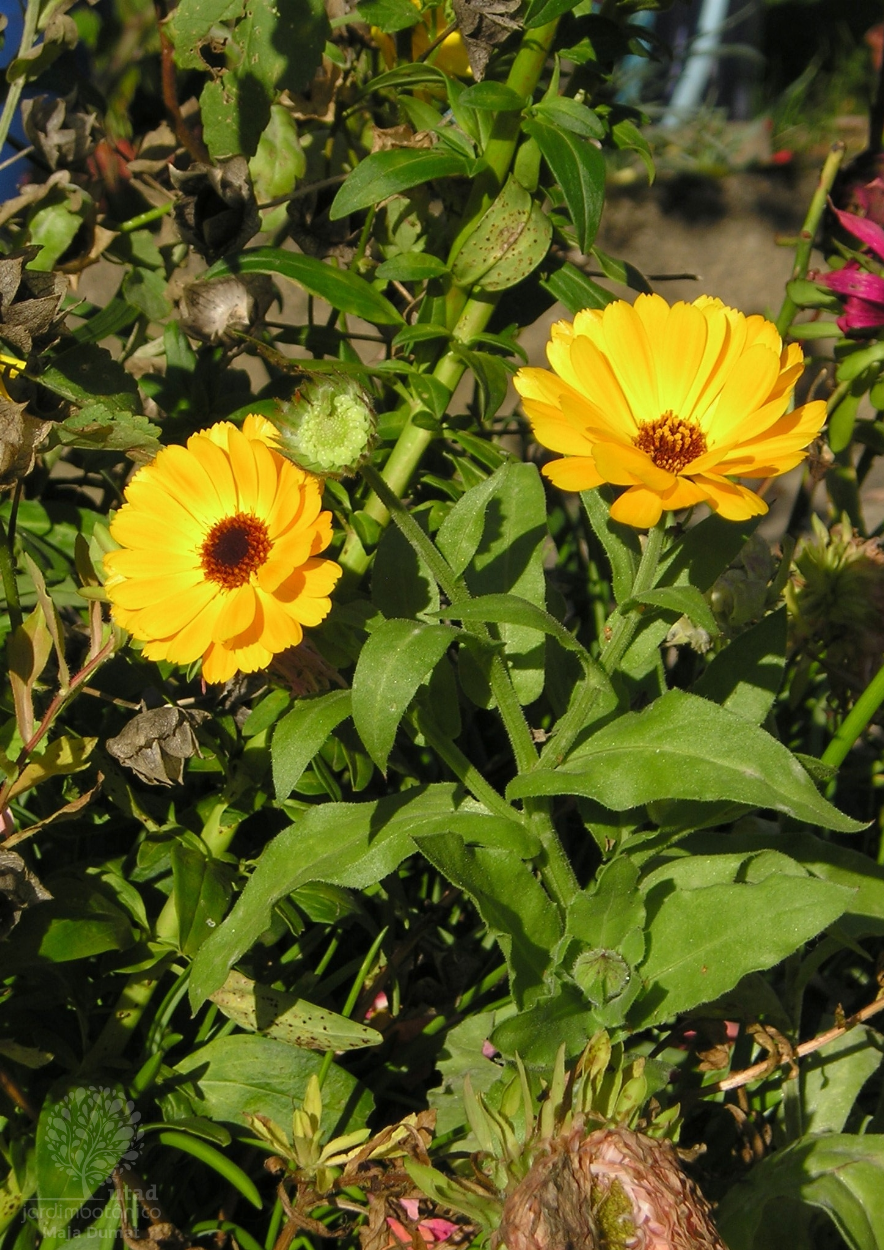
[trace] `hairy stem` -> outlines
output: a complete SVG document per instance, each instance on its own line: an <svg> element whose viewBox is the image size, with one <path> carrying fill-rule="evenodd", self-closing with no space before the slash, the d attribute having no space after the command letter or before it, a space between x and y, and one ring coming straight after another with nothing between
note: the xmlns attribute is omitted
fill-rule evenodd
<svg viewBox="0 0 884 1250"><path fill-rule="evenodd" d="M852 747L866 728L877 711L884 701L884 666L882 666L847 715L821 757L823 763L837 767L843 762Z"/></svg>
<svg viewBox="0 0 884 1250"><path fill-rule="evenodd" d="M642 618L642 608L634 607L620 614L612 629L611 638L601 652L601 664L607 675L615 671L629 646ZM659 522L648 532L647 539L631 592L630 600L653 586L662 549L668 515L664 513Z"/></svg>

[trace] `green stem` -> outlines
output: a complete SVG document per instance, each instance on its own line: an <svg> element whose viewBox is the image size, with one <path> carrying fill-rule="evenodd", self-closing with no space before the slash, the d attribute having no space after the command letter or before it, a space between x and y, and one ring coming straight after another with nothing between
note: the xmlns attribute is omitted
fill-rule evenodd
<svg viewBox="0 0 884 1250"><path fill-rule="evenodd" d="M19 590L15 570L14 556L10 540L1 519L0 521L0 575L10 621L10 627L13 631L21 625L23 620Z"/></svg>
<svg viewBox="0 0 884 1250"><path fill-rule="evenodd" d="M882 666L847 715L821 757L823 763L837 767L841 764L854 744L858 739L884 701L884 666Z"/></svg>
<svg viewBox="0 0 884 1250"><path fill-rule="evenodd" d="M154 993L168 963L163 960L150 969L133 974L122 991L116 1004L100 1035L84 1060L83 1069L88 1070L103 1066L119 1057L123 1053ZM222 825L221 818L230 801L228 797L221 795L206 820L202 835L209 854L215 857L227 850L238 828L238 821L229 825ZM175 944L178 937L178 920L173 894L166 901L156 922L154 936L157 941Z"/></svg>
<svg viewBox="0 0 884 1250"><path fill-rule="evenodd" d="M378 935L363 960L340 1014L348 1018L352 1012L379 950L388 931L386 926ZM324 1055L318 1074L318 1082L321 1090L334 1058L334 1050L327 1050Z"/></svg>
<svg viewBox="0 0 884 1250"><path fill-rule="evenodd" d="M170 199L168 202L145 211L120 224L115 228L121 233L128 233L139 229L163 217L171 211L174 201Z"/></svg>
<svg viewBox="0 0 884 1250"><path fill-rule="evenodd" d="M839 141L833 144L824 164L819 180L798 238L791 280L805 278L817 232L834 180L843 161L846 149L844 143ZM780 335L785 335L798 309L798 305L786 294L775 324Z"/></svg>
<svg viewBox="0 0 884 1250"><path fill-rule="evenodd" d="M0 119L0 151L5 144L20 98L27 81L26 75L21 73L8 86L7 93ZM35 41L41 4L40 0L28 0L24 16L24 23L19 47L18 58L25 57L30 51Z"/></svg>
<svg viewBox="0 0 884 1250"><path fill-rule="evenodd" d="M521 131L521 115L517 112L500 112L495 119L483 156L486 168L477 177L464 211L462 225L451 246L447 263L452 263L479 220L501 189L511 166ZM558 23L558 19L525 33L506 81L506 86L517 93L526 103L530 103L551 50Z"/></svg>
<svg viewBox="0 0 884 1250"><path fill-rule="evenodd" d="M490 812L509 820L519 821L519 814L489 783L454 742L441 731L426 711L421 711L418 717L418 727L431 748L448 766L451 771L472 795Z"/></svg>
<svg viewBox="0 0 884 1250"><path fill-rule="evenodd" d="M642 618L642 610L637 606L619 615L612 629L612 636L602 651L600 658L603 669L608 675L615 671L629 646ZM637 596L653 586L662 549L668 515L664 513L660 520L649 532L627 604Z"/></svg>

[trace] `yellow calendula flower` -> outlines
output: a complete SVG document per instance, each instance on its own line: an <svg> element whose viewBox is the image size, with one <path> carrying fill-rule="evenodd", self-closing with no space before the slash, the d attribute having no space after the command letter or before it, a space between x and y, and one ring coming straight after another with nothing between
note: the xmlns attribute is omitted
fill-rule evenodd
<svg viewBox="0 0 884 1250"><path fill-rule="evenodd" d="M447 74L458 77L470 77L472 73L466 48L460 32L455 30L448 34L431 55L429 62ZM411 28L411 60L416 62L426 53L430 46L447 28L449 24L444 4L422 11L421 20ZM371 32L373 40L381 52L388 69L394 68L397 60L395 38L376 27L372 27ZM415 7L421 8L421 0L411 0Z"/></svg>
<svg viewBox="0 0 884 1250"><path fill-rule="evenodd" d="M226 682L239 671L251 672L268 666L274 655L302 642L303 628L319 624L331 610L329 595L342 572L336 562L318 557L331 540L331 513L321 511L321 488L316 479L279 455L275 428L261 416L248 416L241 431L226 421L193 435L184 446L170 446L134 475L125 491L126 501L111 520L111 534L122 547L104 556L109 577L106 586L115 621L143 643L146 657L185 665L200 657L206 682Z"/></svg>
<svg viewBox="0 0 884 1250"><path fill-rule="evenodd" d="M803 353L797 343L785 347L774 325L761 316L746 316L710 296L671 306L658 295L639 295L634 305L619 300L600 310L583 310L570 322L554 324L546 353L553 371L523 367L514 381L539 443L565 457L544 466L544 473L561 489L580 491L608 483L629 488L615 500L610 514L615 520L641 528L656 524L663 512L705 503L727 520L742 520L768 511L764 500L733 478L766 478L782 474L799 464L826 419L826 403L816 400L788 412L795 383L803 370Z"/></svg>

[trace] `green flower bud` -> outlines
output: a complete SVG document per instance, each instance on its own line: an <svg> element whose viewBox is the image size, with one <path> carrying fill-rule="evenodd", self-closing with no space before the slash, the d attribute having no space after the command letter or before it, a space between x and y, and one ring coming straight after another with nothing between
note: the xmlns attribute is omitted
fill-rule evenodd
<svg viewBox="0 0 884 1250"><path fill-rule="evenodd" d="M293 398L283 409L276 422L280 435L282 453L307 471L325 477L338 477L353 475L366 460L373 446L376 428L376 418L367 395L357 383L339 374L325 379L312 380L300 387Z"/></svg>

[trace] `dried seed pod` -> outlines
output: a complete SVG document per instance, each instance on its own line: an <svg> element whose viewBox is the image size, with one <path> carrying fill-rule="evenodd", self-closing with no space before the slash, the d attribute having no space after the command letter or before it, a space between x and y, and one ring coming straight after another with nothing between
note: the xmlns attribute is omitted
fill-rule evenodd
<svg viewBox="0 0 884 1250"><path fill-rule="evenodd" d="M79 165L92 153L102 133L96 112L78 103L76 90L65 97L42 95L23 100L21 107L23 124L26 136L51 170Z"/></svg>
<svg viewBox="0 0 884 1250"><path fill-rule="evenodd" d="M12 487L22 478L28 475L33 467L37 449L49 431L52 422L36 418L26 411L26 405L17 403L0 393L0 489Z"/></svg>
<svg viewBox="0 0 884 1250"><path fill-rule="evenodd" d="M709 1205L682 1169L673 1145L623 1128L598 1129L585 1136L583 1124L578 1122L570 1133L552 1138L538 1155L530 1171L508 1197L494 1242L495 1250L561 1250L565 1245L591 1250L727 1250L711 1219Z"/></svg>
<svg viewBox="0 0 884 1250"><path fill-rule="evenodd" d="M5 938L18 922L23 911L28 907L51 899L52 896L26 864L20 855L10 850L6 851L0 849L0 939Z"/></svg>
<svg viewBox="0 0 884 1250"><path fill-rule="evenodd" d="M182 327L187 334L212 344L234 342L233 332L250 330L263 319L272 303L280 298L276 288L268 275L232 276L194 282L185 288L181 301Z"/></svg>
<svg viewBox="0 0 884 1250"><path fill-rule="evenodd" d="M0 337L26 358L32 351L43 352L58 338L62 320L58 315L67 287L67 280L59 274L24 268L41 250L35 246L28 246L0 258Z"/></svg>
<svg viewBox="0 0 884 1250"><path fill-rule="evenodd" d="M117 736L106 741L106 748L112 756L148 784L168 786L181 783L185 761L200 752L193 728L208 718L208 713L196 710L188 711L170 705L137 713Z"/></svg>
<svg viewBox="0 0 884 1250"><path fill-rule="evenodd" d="M171 181L180 194L173 211L175 223L183 240L193 247L210 262L230 252L240 250L262 227L246 158L236 156L216 166L194 163L185 172L170 168Z"/></svg>

